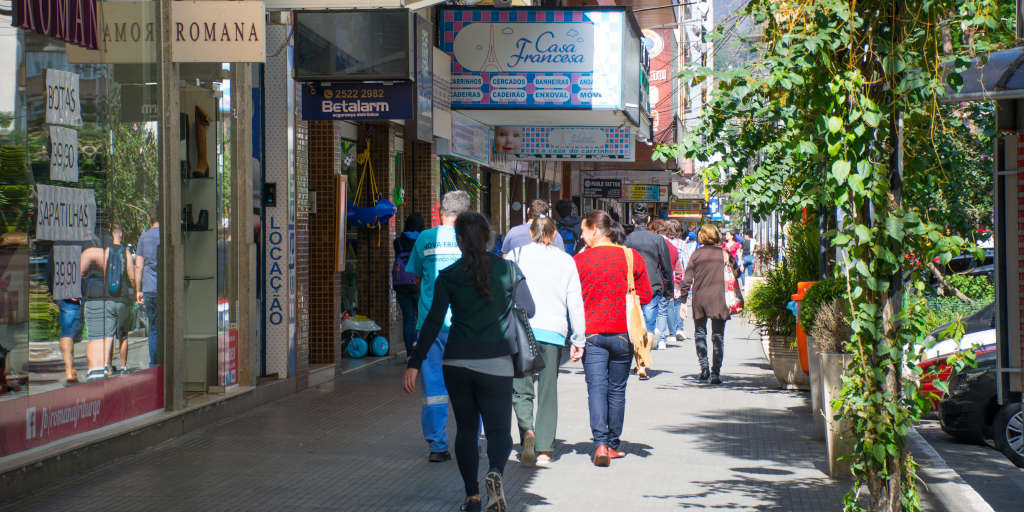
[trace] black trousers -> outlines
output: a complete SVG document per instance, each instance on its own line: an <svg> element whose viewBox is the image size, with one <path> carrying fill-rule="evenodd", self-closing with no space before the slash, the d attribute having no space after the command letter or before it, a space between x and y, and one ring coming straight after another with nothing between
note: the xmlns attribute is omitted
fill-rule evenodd
<svg viewBox="0 0 1024 512"><path fill-rule="evenodd" d="M489 471L502 473L511 451L512 444L511 427L513 378L489 375L458 367L443 366L443 373L456 423L455 456L465 486L466 496L479 495L478 469L479 465L478 438L479 425L482 418L487 441Z"/></svg>
<svg viewBox="0 0 1024 512"><path fill-rule="evenodd" d="M711 323L712 331L711 336L714 353L710 370L713 375L719 375L723 361L725 320L711 319ZM707 321L710 319L706 318L694 318L695 344L698 360L701 369L704 370L708 369L707 327Z"/></svg>

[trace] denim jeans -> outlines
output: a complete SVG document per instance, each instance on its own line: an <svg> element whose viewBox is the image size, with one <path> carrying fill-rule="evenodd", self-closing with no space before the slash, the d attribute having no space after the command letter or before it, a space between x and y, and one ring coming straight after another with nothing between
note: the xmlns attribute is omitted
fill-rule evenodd
<svg viewBox="0 0 1024 512"><path fill-rule="evenodd" d="M421 414L421 424L425 440L429 444L431 452L442 452L448 450L449 441L446 430L449 411L449 396L444 380L442 363L444 350L449 332L443 330L430 348L421 368L425 401ZM511 401L511 390L508 397Z"/></svg>
<svg viewBox="0 0 1024 512"><path fill-rule="evenodd" d="M632 346L629 342L626 334L597 334L588 336L583 359L583 364L588 392L588 399L591 428L595 446L604 445L618 450L624 421L626 386L633 354Z"/></svg>
<svg viewBox="0 0 1024 512"><path fill-rule="evenodd" d="M743 269L741 276L741 282L745 287L747 278L753 275L754 260L753 255L744 255L742 259Z"/></svg>
<svg viewBox="0 0 1024 512"><path fill-rule="evenodd" d="M396 294L402 317L403 335L403 340L407 354L411 354L416 340L416 326L417 322L419 294L418 293L400 293Z"/></svg>
<svg viewBox="0 0 1024 512"><path fill-rule="evenodd" d="M158 332L159 320L158 299L156 293L143 293L144 306L148 322L147 326L150 366L156 365L157 354L158 350Z"/></svg>
<svg viewBox="0 0 1024 512"><path fill-rule="evenodd" d="M652 338L656 329L663 337L668 332L668 323L666 298L659 294L655 294L652 299L648 304L642 306L643 313L645 318L646 327ZM656 345L659 339L652 339Z"/></svg>
<svg viewBox="0 0 1024 512"><path fill-rule="evenodd" d="M710 370L712 374L718 375L723 363L724 351L724 333L726 320L711 319L712 332L711 334L713 349L714 351ZM707 324L708 318L694 318L695 344L699 364L702 370L708 369L707 328Z"/></svg>
<svg viewBox="0 0 1024 512"><path fill-rule="evenodd" d="M684 328L684 320L680 312L683 301L682 297L670 301L666 301L668 304L668 333L672 335L683 330Z"/></svg>

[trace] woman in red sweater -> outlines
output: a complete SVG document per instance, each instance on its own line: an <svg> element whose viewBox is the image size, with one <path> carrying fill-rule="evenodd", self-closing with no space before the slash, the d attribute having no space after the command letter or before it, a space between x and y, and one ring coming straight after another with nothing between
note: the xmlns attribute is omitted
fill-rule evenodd
<svg viewBox="0 0 1024 512"><path fill-rule="evenodd" d="M627 269L626 251L632 251L633 273L636 289L642 303L648 303L653 298L644 260L637 251L612 243L612 237L615 231L614 222L606 211L594 210L582 222L582 239L589 248L575 257L581 283L584 307L587 341L582 355L588 391L590 422L595 445L594 465L607 466L611 459L625 456L619 449L625 409L625 391L634 349L628 338L626 317ZM575 360L580 355L574 350L572 355Z"/></svg>

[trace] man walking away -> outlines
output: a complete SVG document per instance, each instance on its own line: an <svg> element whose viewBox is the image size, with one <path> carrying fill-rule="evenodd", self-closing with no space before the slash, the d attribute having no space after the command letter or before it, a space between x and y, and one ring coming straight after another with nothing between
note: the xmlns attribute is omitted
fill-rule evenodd
<svg viewBox="0 0 1024 512"><path fill-rule="evenodd" d="M539 218L548 217L550 213L550 208L547 202L536 198L531 204L528 210L528 218L525 223L511 228L506 235L502 243L501 249L503 254L508 254L515 249L532 243L530 228L533 220ZM561 250L565 250L565 245L561 237L556 232L554 240L554 245Z"/></svg>
<svg viewBox="0 0 1024 512"><path fill-rule="evenodd" d="M88 342L86 352L88 363L87 381L91 381L108 377L110 372L108 359L115 336L121 337L126 330L129 314L129 301L128 290L132 285L131 281L136 276L134 260L130 258L125 247L121 245L122 230L119 224L111 223L112 244L102 248L94 247L86 249L82 252L81 265L84 287L84 313Z"/></svg>
<svg viewBox="0 0 1024 512"><path fill-rule="evenodd" d="M149 366L155 366L157 362L159 321L158 312L158 257L160 241L160 229L156 209L151 209L150 214L151 227L139 237L135 259L135 283L141 283L136 292L136 302L144 307L147 317L147 324L149 359Z"/></svg>
<svg viewBox="0 0 1024 512"><path fill-rule="evenodd" d="M649 303L643 306L647 330L653 334L655 347L659 344L660 337L667 335L667 316L661 316L658 312L667 311L663 302L672 300L674 295L673 272L673 267L667 243L663 238L650 230L647 225L650 219L647 209L641 206L634 210L633 217L634 231L627 236L625 243L627 247L634 249L643 257L650 281L653 297ZM643 378L646 372L639 372Z"/></svg>
<svg viewBox="0 0 1024 512"><path fill-rule="evenodd" d="M465 191L454 191L444 194L441 203L441 225L424 231L418 236L411 252L406 270L420 279L420 293L417 323L417 330L421 329L430 309L434 294L434 285L440 272L460 259L462 255L454 228L457 217L470 208L470 197ZM429 462L442 462L452 459L448 449L449 441L446 431L449 407L449 397L443 378L442 359L451 324L451 314L449 310L436 340L431 346L421 368L425 398L421 419L424 437L428 444L430 452L428 458Z"/></svg>
<svg viewBox="0 0 1024 512"><path fill-rule="evenodd" d="M573 256L581 248L582 244L580 241L582 218L576 215L575 206L570 200L562 199L556 203L555 209L559 216L557 223L557 233L562 239L566 252Z"/></svg>

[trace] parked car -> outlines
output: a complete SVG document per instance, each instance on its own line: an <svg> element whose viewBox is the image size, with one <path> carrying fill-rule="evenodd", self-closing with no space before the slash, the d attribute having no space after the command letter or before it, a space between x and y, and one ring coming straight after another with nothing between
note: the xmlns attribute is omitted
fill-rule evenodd
<svg viewBox="0 0 1024 512"><path fill-rule="evenodd" d="M963 337L959 343L951 338L939 342L930 348L924 351L924 356L918 366L925 370L926 375L920 380L920 391L924 394L931 395L934 409L944 394L933 385L935 379L946 380L950 378L951 370L946 364L947 358L961 350L974 350L977 357L995 352L996 348L995 313L995 304L993 303L970 315L963 318L965 332ZM948 323L933 330L930 336L933 339L938 338L950 325ZM928 374L932 368L938 369L934 374Z"/></svg>
<svg viewBox="0 0 1024 512"><path fill-rule="evenodd" d="M991 248L984 248L984 257L981 259L976 259L973 254L966 252L955 257L950 260L945 269L945 273L951 273L975 276L978 275L984 275L991 276L994 262L994 257L995 251Z"/></svg>
<svg viewBox="0 0 1024 512"><path fill-rule="evenodd" d="M997 448L1018 467L1024 467L1024 412L1021 407L1021 396L1011 396L1007 403L999 406L996 393L996 352L990 352L979 357L977 367L964 370L952 376L949 382L949 395L939 402L939 415L942 430L961 442L982 444L991 439Z"/></svg>

